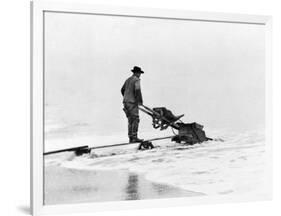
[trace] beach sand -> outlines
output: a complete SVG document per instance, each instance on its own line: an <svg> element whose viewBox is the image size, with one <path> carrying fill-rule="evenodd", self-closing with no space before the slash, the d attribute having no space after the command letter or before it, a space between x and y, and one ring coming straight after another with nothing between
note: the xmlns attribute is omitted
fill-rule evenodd
<svg viewBox="0 0 281 216"><path fill-rule="evenodd" d="M126 200L154 199L159 198L169 198L182 197L201 196L205 194L185 190L167 185L152 182L147 180L140 174L129 172L126 170L85 170L71 169L53 165L45 167L44 196L44 205L63 204L67 204L91 202L119 201Z"/></svg>

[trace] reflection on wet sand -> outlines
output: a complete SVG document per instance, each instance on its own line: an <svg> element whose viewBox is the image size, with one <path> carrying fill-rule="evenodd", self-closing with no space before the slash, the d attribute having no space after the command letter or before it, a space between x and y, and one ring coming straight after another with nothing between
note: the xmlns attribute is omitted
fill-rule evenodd
<svg viewBox="0 0 281 216"><path fill-rule="evenodd" d="M126 189L126 198L124 199L129 200L137 200L141 197L139 197L140 193L138 186L138 175L134 174L130 174L128 177L128 183Z"/></svg>
<svg viewBox="0 0 281 216"><path fill-rule="evenodd" d="M45 183L44 187L45 191L44 196L44 204L49 205L58 204L62 204L94 202L117 201L128 200L153 199L158 198L188 197L193 196L199 196L203 194L185 190L163 184L154 183L145 179L144 176L135 173L131 173L126 170L81 170L64 168L59 166L47 166L45 169Z"/></svg>
<svg viewBox="0 0 281 216"><path fill-rule="evenodd" d="M183 197L204 195L204 194L185 190L167 185L164 184L154 183L147 180L141 175L140 175L133 173L128 173L127 184L125 190L125 200L136 200L145 199L164 198Z"/></svg>

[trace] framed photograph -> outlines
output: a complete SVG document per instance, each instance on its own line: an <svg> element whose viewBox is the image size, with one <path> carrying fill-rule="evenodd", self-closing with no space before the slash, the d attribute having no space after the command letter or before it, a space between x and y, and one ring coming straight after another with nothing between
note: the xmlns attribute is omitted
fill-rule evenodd
<svg viewBox="0 0 281 216"><path fill-rule="evenodd" d="M31 203L33 215L49 213L113 210L212 203L250 201L271 199L272 188L271 114L271 16L200 12L195 12L158 9L99 6L90 4L32 1L31 7L32 38L31 75L32 118L31 151Z"/></svg>

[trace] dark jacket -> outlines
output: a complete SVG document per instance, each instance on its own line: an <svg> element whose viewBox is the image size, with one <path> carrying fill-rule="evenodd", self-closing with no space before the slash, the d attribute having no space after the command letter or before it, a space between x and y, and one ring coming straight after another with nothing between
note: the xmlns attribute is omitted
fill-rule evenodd
<svg viewBox="0 0 281 216"><path fill-rule="evenodd" d="M123 103L133 103L142 104L143 102L141 90L140 83L140 79L137 77L133 75L127 79L123 85L121 89L121 92L123 96Z"/></svg>

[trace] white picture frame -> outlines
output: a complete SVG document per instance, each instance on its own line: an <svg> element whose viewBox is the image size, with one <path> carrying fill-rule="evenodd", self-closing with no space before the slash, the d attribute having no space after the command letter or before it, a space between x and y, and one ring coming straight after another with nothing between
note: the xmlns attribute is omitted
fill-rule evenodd
<svg viewBox="0 0 281 216"><path fill-rule="evenodd" d="M146 200L98 203L93 203L69 205L61 205L47 206L43 205L43 153L44 127L43 120L44 106L43 102L44 98L44 12L53 11L67 13L97 14L123 16L143 17L167 19L203 21L214 22L250 24L264 25L266 29L266 99L266 140L268 185L271 187L272 175L271 171L272 153L271 135L272 131L271 124L272 126L271 73L271 23L272 18L269 16L221 13L197 12L174 10L143 8L117 7L104 6L89 4L72 3L45 1L38 1L31 2L31 22L32 26L31 51L31 100L32 98L31 111L32 116L31 123L31 209L33 215L37 215L53 213L64 213L87 212L110 210L118 210L142 208L169 206L178 206L183 205L228 202L255 201L256 197L238 196L226 196L209 199L208 197L182 198L154 200ZM265 199L272 199L270 193Z"/></svg>

